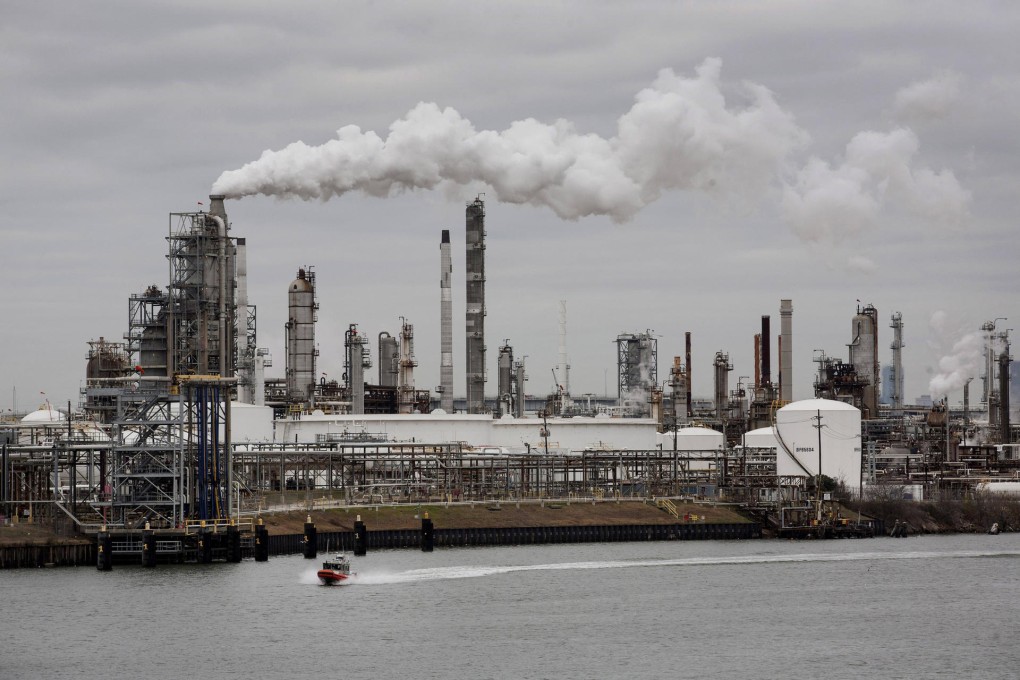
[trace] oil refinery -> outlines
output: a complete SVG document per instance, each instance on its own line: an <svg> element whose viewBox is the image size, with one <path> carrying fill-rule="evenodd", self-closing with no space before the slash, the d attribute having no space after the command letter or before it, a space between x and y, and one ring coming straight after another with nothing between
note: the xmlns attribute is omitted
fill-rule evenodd
<svg viewBox="0 0 1020 680"><path fill-rule="evenodd" d="M1018 381L1010 357L1009 333L990 321L982 327L984 372L972 403L969 382L962 408L951 408L947 400L910 405L903 396L903 316L891 313L891 366L880 366L880 312L867 302L852 310L845 357L815 349L814 399L793 401L794 300L778 300L779 334L773 337L772 315L763 313L753 339L754 365L732 385L730 353L719 348L708 365L692 366L692 333L665 364L660 382L659 339L650 329L605 338L616 345L616 396L571 395L567 342L567 303L560 302L559 362L552 370L554 390L541 396L527 393L526 342L503 339L495 356L496 380L489 381L486 330L486 208L481 196L465 206L463 366L454 358L453 240L449 229L439 233L439 349L439 384L433 391L417 383L413 319L399 316L400 325L371 338L347 318L342 368L319 362L317 327L319 309L315 265L295 264L294 280L280 282L280 299L258 301L262 305L286 305L284 367L277 366L259 340L256 307L248 298L247 239L234 235L223 196L212 195L208 211L171 213L166 237L169 281L130 295L123 341L90 340L80 404L63 412L50 406L0 426L3 456L0 483L0 514L65 518L85 532L101 527L180 527L192 522L223 522L297 501L346 504L545 498L689 498L738 504L775 522L820 505L824 486L856 498L882 487L912 498L964 498L980 489L1014 489L1020 470L1018 431L1010 414ZM712 372L714 390L708 399L691 394L694 370ZM455 368L465 382L455 385Z"/></svg>

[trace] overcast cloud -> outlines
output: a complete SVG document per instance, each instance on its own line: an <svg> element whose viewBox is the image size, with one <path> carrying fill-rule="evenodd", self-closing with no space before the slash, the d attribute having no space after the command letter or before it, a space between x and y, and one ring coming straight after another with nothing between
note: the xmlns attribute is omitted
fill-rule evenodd
<svg viewBox="0 0 1020 680"><path fill-rule="evenodd" d="M269 376L282 376L286 288L300 266L314 265L318 279L320 368L339 380L344 329L353 322L371 337L398 330L401 316L414 324L418 387L433 389L439 380L439 238L452 229L455 321L463 324L464 203L484 192L487 212L487 346L492 394L497 348L506 340L528 361L529 393L546 394L557 358L559 300L566 300L572 392L614 392L615 335L652 329L659 338L659 380L692 332L694 393L709 396L714 352L729 352L734 368L730 385L753 373L752 340L765 313L777 320L780 298L794 299L795 398L810 397L817 349L844 358L858 299L879 308L881 361L890 362L890 314L903 312L907 399L944 388L956 402L978 328L998 316L1000 329L1019 323L1016 209L1020 97L1020 9L1004 3L816 2L304 3L102 2L53 4L6 2L0 30L2 259L0 270L0 408L32 408L43 398L77 403L90 338L120 339L127 326L127 297L152 284L166 286L168 213L195 210L214 186L238 197L227 202L233 235L248 238L249 298L258 308L259 343L275 357ZM455 392L464 393L462 330L455 330Z"/></svg>

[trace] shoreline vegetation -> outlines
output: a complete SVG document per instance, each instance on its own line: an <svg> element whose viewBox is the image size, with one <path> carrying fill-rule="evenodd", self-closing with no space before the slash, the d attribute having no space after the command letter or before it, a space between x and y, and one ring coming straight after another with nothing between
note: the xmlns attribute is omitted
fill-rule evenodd
<svg viewBox="0 0 1020 680"><path fill-rule="evenodd" d="M738 523L754 521L731 505L703 503L676 503L678 518L648 501L579 501L551 500L540 504L507 502L369 506L348 506L332 509L266 511L261 516L271 535L300 535L309 516L320 532L352 531L359 514L368 531L419 529L422 513L427 512L437 528L489 528L579 526L638 524L656 525L682 523ZM892 497L841 502L847 511L882 520L888 530L897 522L906 525L909 534L987 533L994 523L1003 532L1020 531L1020 498L986 494L965 500L942 500L912 501ZM21 522L0 527L0 548L87 545L93 542L92 538L58 531L46 524ZM765 537L773 536L766 528Z"/></svg>

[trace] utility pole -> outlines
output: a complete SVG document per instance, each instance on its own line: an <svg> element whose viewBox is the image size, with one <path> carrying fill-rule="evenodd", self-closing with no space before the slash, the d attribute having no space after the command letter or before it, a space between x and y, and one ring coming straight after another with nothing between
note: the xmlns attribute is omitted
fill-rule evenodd
<svg viewBox="0 0 1020 680"><path fill-rule="evenodd" d="M820 523L822 514L821 507L822 498L821 487L821 473L822 463L821 438L822 418L820 414L820 409L817 409L815 418L811 418L817 422L814 426L818 432L818 468L816 478L816 520Z"/></svg>

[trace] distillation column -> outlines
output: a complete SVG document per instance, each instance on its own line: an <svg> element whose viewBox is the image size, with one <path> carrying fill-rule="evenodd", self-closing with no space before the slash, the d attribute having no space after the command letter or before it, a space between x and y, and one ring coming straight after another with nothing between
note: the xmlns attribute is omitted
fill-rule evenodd
<svg viewBox="0 0 1020 680"><path fill-rule="evenodd" d="M313 393L315 380L315 358L316 354L314 330L317 305L315 301L314 273L310 269L301 268L289 286L288 299L289 318L285 326L286 332L286 377L288 398L295 402L310 402Z"/></svg>
<svg viewBox="0 0 1020 680"><path fill-rule="evenodd" d="M891 345L892 353L892 409L901 411L904 401L904 376L902 362L902 350L904 346L902 338L903 324L901 312L894 312L891 317L893 333L893 341Z"/></svg>

